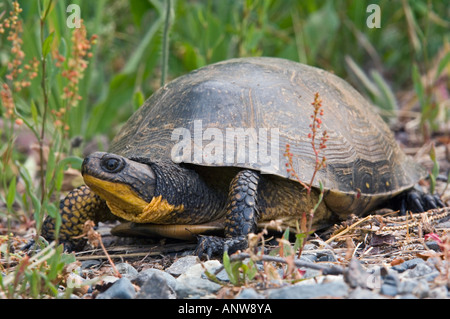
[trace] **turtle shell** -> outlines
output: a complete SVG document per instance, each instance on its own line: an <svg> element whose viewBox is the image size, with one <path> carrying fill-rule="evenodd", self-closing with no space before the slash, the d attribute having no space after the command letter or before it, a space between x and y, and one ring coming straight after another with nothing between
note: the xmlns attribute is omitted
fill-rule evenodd
<svg viewBox="0 0 450 319"><path fill-rule="evenodd" d="M153 161L170 160L192 164L217 167L228 166L252 169L298 181L287 173L286 167L285 148L289 144L295 170L302 181L309 182L313 174L316 158L309 138L311 119L314 109L312 104L316 91L321 96L323 112L322 123L318 136L325 129L330 137L320 155L326 156L326 166L317 172L312 186L318 187L320 180L326 189L336 194L378 196L393 195L412 187L426 172L404 154L397 144L388 126L374 110L371 104L344 80L324 70L283 59L262 57L233 59L207 66L175 79L157 91L132 116L122 128L111 144L110 151L129 158L144 157Z"/></svg>

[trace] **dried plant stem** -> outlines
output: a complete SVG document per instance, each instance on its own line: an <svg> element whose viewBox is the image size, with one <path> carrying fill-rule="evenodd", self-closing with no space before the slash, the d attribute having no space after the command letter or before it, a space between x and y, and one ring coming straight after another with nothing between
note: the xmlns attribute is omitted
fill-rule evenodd
<svg viewBox="0 0 450 319"><path fill-rule="evenodd" d="M99 243L108 260L108 261L112 267L116 276L119 278L121 278L122 277L120 273L117 269L114 262L112 260L105 247L103 243L100 235Z"/></svg>
<svg viewBox="0 0 450 319"><path fill-rule="evenodd" d="M103 243L102 239L101 234L94 230L95 223L91 220L87 220L83 226L83 233L80 235L73 238L76 239L86 237L88 241L92 246L97 247L100 245L108 261L112 267L115 274L118 278L121 278L121 275L115 266L115 265L110 256Z"/></svg>
<svg viewBox="0 0 450 319"><path fill-rule="evenodd" d="M360 224L374 217L371 215L369 215L362 219L347 227L343 230L341 231L337 234L331 237L327 240L326 239L325 244L328 244L334 240L334 239L347 233Z"/></svg>

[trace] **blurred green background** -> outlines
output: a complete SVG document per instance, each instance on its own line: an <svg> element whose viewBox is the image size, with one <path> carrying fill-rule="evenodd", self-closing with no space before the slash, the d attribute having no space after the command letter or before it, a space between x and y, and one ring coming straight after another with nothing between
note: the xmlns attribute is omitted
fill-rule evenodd
<svg viewBox="0 0 450 319"><path fill-rule="evenodd" d="M413 121L417 144L428 140L434 135L449 136L449 108L450 6L444 0L376 1L375 10L371 5L374 1L328 0L313 1L263 0L246 1L116 0L54 0L18 1L22 11L14 14L14 0L0 0L0 91L3 95L0 111L0 202L12 216L33 216L38 222L46 213L58 217L57 199L60 191L66 191L82 181L73 182L63 171L70 165L79 169L82 157L92 150L106 150L110 140L134 111L165 82L208 64L235 57L256 56L280 57L323 68L344 78L378 106L381 114L398 132L407 121ZM19 91L14 90L15 82L27 80L25 67L34 57L37 62L36 77ZM79 33L71 25L77 12L70 4L76 4L88 34ZM23 52L19 66L24 72L11 81L11 63L18 59L18 51ZM63 93L67 86L81 96L76 105L71 107ZM5 85L10 87L15 116L7 117L8 103ZM15 14L22 23L22 30L5 25L5 21ZM64 70L83 74L72 87L71 77L64 74ZM84 55L76 57L81 41L91 43ZM4 215L0 204L0 217ZM89 42L93 34L96 40ZM71 59L77 62L71 66Z"/></svg>
<svg viewBox="0 0 450 319"><path fill-rule="evenodd" d="M442 60L442 52L448 52L450 5L445 1L434 0L398 1L325 1L260 0L248 1L171 1L167 81L204 65L235 57L250 56L270 56L281 57L327 69L348 80L381 107L389 110L397 107L398 102L392 95L413 87L413 72L415 64L419 75L424 75ZM112 137L135 109L160 86L162 65L162 47L166 2L161 0L125 0L71 1L57 0L49 15L45 28L46 36L54 30L56 36L51 46L64 51L68 44L72 30L66 26L66 20L72 12L65 12L69 4L78 4L89 35L96 34L98 38L85 76L79 87L83 98L78 107L71 110L70 137L81 136L87 141L99 133ZM23 49L27 57L39 56L39 1L19 1L24 11L20 14L24 22ZM17 104L24 116L31 114L26 105L30 98L41 96L39 81L35 81L32 86L21 94L25 102ZM367 21L372 12L366 12L370 3L377 3L380 9L380 28L368 28ZM11 55L4 36L0 48L0 77L7 72L6 65ZM1 0L0 12L10 7L10 1ZM49 104L59 104L54 95Z"/></svg>

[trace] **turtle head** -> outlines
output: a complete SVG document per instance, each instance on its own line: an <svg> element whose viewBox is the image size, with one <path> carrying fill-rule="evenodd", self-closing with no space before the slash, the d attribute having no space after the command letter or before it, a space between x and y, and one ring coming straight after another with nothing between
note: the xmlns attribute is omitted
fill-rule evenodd
<svg viewBox="0 0 450 319"><path fill-rule="evenodd" d="M115 154L100 152L95 152L85 158L82 165L82 173L85 183L98 195L106 201L112 212L120 217L130 220L129 216L139 219L139 216L152 200L154 196L156 181L155 173L149 165L137 162Z"/></svg>
<svg viewBox="0 0 450 319"><path fill-rule="evenodd" d="M158 177L151 164L129 159L112 153L96 152L85 158L82 165L82 173L85 183L99 196L106 202L112 213L126 220L139 223L166 223L172 220L171 214L185 210L183 205L171 205L161 194L157 195L157 183Z"/></svg>

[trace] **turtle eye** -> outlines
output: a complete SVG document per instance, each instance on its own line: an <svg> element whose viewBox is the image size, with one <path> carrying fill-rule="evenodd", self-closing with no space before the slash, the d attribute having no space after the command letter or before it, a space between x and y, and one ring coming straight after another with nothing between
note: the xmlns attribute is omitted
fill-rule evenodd
<svg viewBox="0 0 450 319"><path fill-rule="evenodd" d="M122 170L123 166L123 161L120 160L120 159L113 157L108 157L103 159L102 158L101 164L102 168L108 172L112 173L116 173Z"/></svg>

